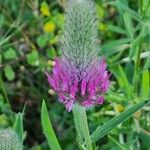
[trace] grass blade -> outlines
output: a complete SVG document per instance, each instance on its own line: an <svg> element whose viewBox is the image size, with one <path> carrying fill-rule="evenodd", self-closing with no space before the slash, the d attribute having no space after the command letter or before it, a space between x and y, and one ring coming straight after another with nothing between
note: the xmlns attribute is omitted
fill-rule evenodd
<svg viewBox="0 0 150 150"><path fill-rule="evenodd" d="M122 83L121 84L122 84L128 98L129 99L131 99L132 95L131 97L132 93L132 89L130 84L125 73L123 69L120 65L118 65L119 67L120 77L121 75L120 79ZM120 86L121 86L122 85L120 85Z"/></svg>
<svg viewBox="0 0 150 150"><path fill-rule="evenodd" d="M107 3L110 4L110 5L118 7L120 10L128 12L132 15L133 18L140 22L142 21L142 20L141 16L131 9L125 4L120 0L115 0L117 1L109 2Z"/></svg>
<svg viewBox="0 0 150 150"><path fill-rule="evenodd" d="M121 150L129 150L129 148L127 148L122 144L120 144L117 140L112 137L113 136L108 135L108 138Z"/></svg>
<svg viewBox="0 0 150 150"><path fill-rule="evenodd" d="M19 113L17 114L16 115L16 120L15 118L14 128L19 137L19 138L23 144L24 135L23 128L23 113Z"/></svg>
<svg viewBox="0 0 150 150"><path fill-rule="evenodd" d="M51 122L49 116L46 104L44 100L43 100L42 104L41 113L41 118L42 126L45 137L46 136L48 143L48 144L51 149L52 150L61 150L61 149L56 136L53 130Z"/></svg>
<svg viewBox="0 0 150 150"><path fill-rule="evenodd" d="M113 25L108 25L108 30L110 30L117 33L122 34L126 34L126 31L120 27Z"/></svg>
<svg viewBox="0 0 150 150"><path fill-rule="evenodd" d="M130 39L128 38L123 38L125 39L120 39L112 41L107 42L106 44L102 45L102 53L106 54L104 55L108 57L109 57L114 54L118 52L119 51L124 51L126 48L126 46L130 41ZM125 46L123 46L124 44ZM121 47L123 48L120 48Z"/></svg>
<svg viewBox="0 0 150 150"><path fill-rule="evenodd" d="M143 107L144 105L148 104L149 101L150 103L150 99L148 100L146 100L141 102L137 104L136 104L130 108L123 112L118 116L112 119L106 123L102 126L100 126L95 130L91 136L92 141L95 142L99 139L106 135L107 134L114 128L119 124L123 122L129 118L137 111Z"/></svg>
<svg viewBox="0 0 150 150"><path fill-rule="evenodd" d="M148 98L150 95L150 80L149 71L147 70L145 70L142 75L142 83L141 96L145 98Z"/></svg>

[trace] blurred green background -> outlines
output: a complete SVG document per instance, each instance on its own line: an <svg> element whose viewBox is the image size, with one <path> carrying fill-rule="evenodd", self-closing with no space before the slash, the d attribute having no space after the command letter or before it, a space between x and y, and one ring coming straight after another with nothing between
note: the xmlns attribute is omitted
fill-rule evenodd
<svg viewBox="0 0 150 150"><path fill-rule="evenodd" d="M64 150L68 150L77 149L75 138L75 131L72 114L67 112L62 104L57 101L57 96L49 86L45 77L45 70L51 70L54 65L54 58L61 55L61 51L59 45L64 23L64 14L65 0L17 0L0 0L0 128L6 128L12 126L14 122L14 114L22 111L25 104L24 129L26 133L25 142L25 149L39 150L43 149L47 149L47 143L41 129L40 116L40 108L42 99L46 99L48 104L49 112L56 134ZM111 78L111 87L106 97L106 101L103 105L92 108L88 110L88 118L91 132L98 125L102 124L126 109L132 104L140 101L145 98L150 98L150 0L96 0L97 15L99 22L97 29L98 31L99 55L105 56L108 64L108 70L112 73ZM142 110L137 112L132 118L111 131L110 136L106 136L98 141L102 150L120 150L122 145L126 144L132 150L149 150L150 134L150 106L145 106Z"/></svg>

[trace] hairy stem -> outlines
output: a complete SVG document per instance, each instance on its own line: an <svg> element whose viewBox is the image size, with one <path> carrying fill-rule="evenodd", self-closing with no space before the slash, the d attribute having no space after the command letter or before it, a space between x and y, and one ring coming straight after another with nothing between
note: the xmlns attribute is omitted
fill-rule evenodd
<svg viewBox="0 0 150 150"><path fill-rule="evenodd" d="M78 141L80 144L83 143L83 138L85 141L85 143L88 150L92 150L93 149L92 146L92 142L90 136L89 129L87 121L86 111L85 108L77 104L75 104L73 108L73 113L74 121L77 133L77 137Z"/></svg>

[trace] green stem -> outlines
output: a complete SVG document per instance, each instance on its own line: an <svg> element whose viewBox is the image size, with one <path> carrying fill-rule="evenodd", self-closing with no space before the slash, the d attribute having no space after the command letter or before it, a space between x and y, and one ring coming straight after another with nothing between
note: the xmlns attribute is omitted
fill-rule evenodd
<svg viewBox="0 0 150 150"><path fill-rule="evenodd" d="M142 51L142 47L143 37L144 27L142 27L141 31L138 38L138 44L136 48L137 48L134 61L134 72L133 83L135 91L138 91L139 78L140 78L139 74L140 70L140 61L141 63L140 55Z"/></svg>
<svg viewBox="0 0 150 150"><path fill-rule="evenodd" d="M134 67L134 79L133 80L135 91L138 91L138 87L139 77L139 73L140 69L139 71L140 67L139 69L140 65L140 58L141 50L141 46L139 46L137 52L134 63L135 64Z"/></svg>
<svg viewBox="0 0 150 150"><path fill-rule="evenodd" d="M85 143L88 150L92 150L93 149L92 146L92 142L90 136L89 129L87 121L86 111L85 108L77 104L75 104L73 108L73 111L74 121L77 133L77 138L79 143L81 144L82 143L83 145L83 138L85 141Z"/></svg>
<svg viewBox="0 0 150 150"><path fill-rule="evenodd" d="M1 72L0 75L0 87L1 89L7 104L8 104L8 105L11 111L11 107L7 94L3 81L1 76Z"/></svg>

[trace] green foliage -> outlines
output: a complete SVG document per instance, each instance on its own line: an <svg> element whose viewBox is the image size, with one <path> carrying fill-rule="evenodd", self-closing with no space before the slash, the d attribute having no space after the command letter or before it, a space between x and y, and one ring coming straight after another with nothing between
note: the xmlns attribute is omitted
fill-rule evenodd
<svg viewBox="0 0 150 150"><path fill-rule="evenodd" d="M13 48L9 48L5 53L4 51L4 55L5 59L9 59L7 60L12 59L13 59L17 57L16 52Z"/></svg>
<svg viewBox="0 0 150 150"><path fill-rule="evenodd" d="M96 10L92 0L70 0L67 6L65 2L68 0L51 1L35 0L36 1L14 0L0 0L0 128L13 127L21 142L25 139L25 149L40 150L49 150L49 147L55 146L60 149L57 139L52 128L55 127L61 148L66 150L75 149L87 150L91 145L94 150L130 149L141 150L149 150L149 128L150 130L149 115L150 105L143 106L143 100L150 98L150 16L150 0L113 0L109 1L101 0L96 0ZM73 110L73 118L71 113L67 113L62 105L56 102L57 98L51 88L50 90L44 75L46 69L50 71L55 64L53 60L60 55L62 50L68 59L74 58L79 60L83 58L83 66L89 61L90 56L97 53L106 58L108 69L111 74L111 83L109 91L105 97L105 104L92 108L86 109L87 117L85 114L85 110L78 107ZM48 99L48 109L43 101L42 113L40 107L41 99ZM24 113L14 113L22 109L23 103L28 103ZM44 134L47 140L43 138L41 128L43 128ZM71 12L66 16L64 22L64 16L69 11ZM58 44L63 34L61 44ZM51 122L49 119L48 111L51 117ZM42 127L40 125L40 115L41 113L41 121ZM94 142L91 144L90 137ZM25 128L25 133L23 130L23 125ZM52 23L47 26L46 23ZM70 6L74 4L73 8Z"/></svg>
<svg viewBox="0 0 150 150"><path fill-rule="evenodd" d="M5 114L1 114L0 117L0 128L5 128L9 126L9 119ZM3 104L0 103L0 107L2 107ZM1 101L1 96L0 99Z"/></svg>
<svg viewBox="0 0 150 150"><path fill-rule="evenodd" d="M143 97L148 98L150 95L150 74L148 70L145 70L142 75L142 81L141 94Z"/></svg>
<svg viewBox="0 0 150 150"><path fill-rule="evenodd" d="M2 62L2 55L0 53L0 65Z"/></svg>
<svg viewBox="0 0 150 150"><path fill-rule="evenodd" d="M37 43L41 48L45 47L49 39L49 36L46 34L42 34L44 35L40 35L37 39Z"/></svg>
<svg viewBox="0 0 150 150"><path fill-rule="evenodd" d="M51 122L49 116L46 104L44 100L43 101L41 111L41 121L44 134L46 136L49 146L52 150L61 150L60 146L58 142L55 134L53 130Z"/></svg>
<svg viewBox="0 0 150 150"><path fill-rule="evenodd" d="M23 114L21 113L17 113L19 114L16 114L15 118L14 129L16 132L17 134L18 132L18 138L19 136L20 142L21 140L23 144L23 137L24 139L23 134Z"/></svg>
<svg viewBox="0 0 150 150"><path fill-rule="evenodd" d="M145 131L144 129L140 129L140 130L138 134L138 135L140 139L141 140L142 140L145 146L148 147L149 147L150 135L150 133Z"/></svg>
<svg viewBox="0 0 150 150"><path fill-rule="evenodd" d="M119 124L123 122L133 115L134 113L140 109L145 105L149 103L147 102L150 102L150 100L147 100L143 101L139 103L134 106L133 106L120 114L120 115L112 119L107 122L102 126L97 127L97 129L92 133L91 137L93 142L95 142L99 139L101 138L108 133L115 127Z"/></svg>
<svg viewBox="0 0 150 150"><path fill-rule="evenodd" d="M108 136L109 138L119 149L124 150L129 150L129 146L128 149L125 145L121 144L115 139L111 136L110 135Z"/></svg>
<svg viewBox="0 0 150 150"><path fill-rule="evenodd" d="M39 56L37 51L35 50L34 50L28 54L27 55L27 60L28 64L35 66L38 66L39 64Z"/></svg>
<svg viewBox="0 0 150 150"><path fill-rule="evenodd" d="M56 51L53 49L55 48L51 49L48 49L47 52L47 57L48 55L50 59L54 59L57 55L56 56Z"/></svg>
<svg viewBox="0 0 150 150"><path fill-rule="evenodd" d="M4 72L7 79L10 81L14 80L15 76L15 73L10 65L6 65L4 68Z"/></svg>

